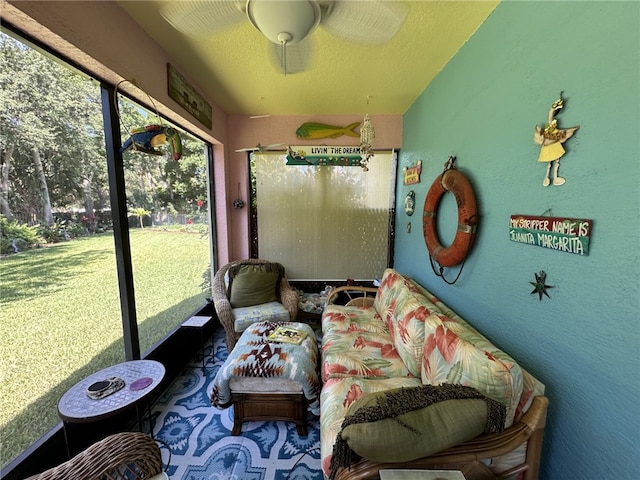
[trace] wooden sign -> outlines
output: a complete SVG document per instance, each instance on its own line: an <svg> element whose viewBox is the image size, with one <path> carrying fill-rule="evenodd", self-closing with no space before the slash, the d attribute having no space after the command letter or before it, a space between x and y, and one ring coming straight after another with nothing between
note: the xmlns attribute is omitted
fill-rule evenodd
<svg viewBox="0 0 640 480"><path fill-rule="evenodd" d="M337 166L361 166L362 154L361 150L359 146L349 146L345 147L337 146L290 146L287 157L287 165Z"/></svg>
<svg viewBox="0 0 640 480"><path fill-rule="evenodd" d="M580 255L588 255L590 237L592 226L592 220L571 218L519 215L512 215L510 219L510 240L515 242L529 244Z"/></svg>
<svg viewBox="0 0 640 480"><path fill-rule="evenodd" d="M169 96L184 108L205 126L210 129L212 128L212 107L172 65L168 62L167 67L168 91Z"/></svg>
<svg viewBox="0 0 640 480"><path fill-rule="evenodd" d="M414 166L403 167L404 179L404 185L409 185L416 184L420 182L420 178L422 162L420 159Z"/></svg>

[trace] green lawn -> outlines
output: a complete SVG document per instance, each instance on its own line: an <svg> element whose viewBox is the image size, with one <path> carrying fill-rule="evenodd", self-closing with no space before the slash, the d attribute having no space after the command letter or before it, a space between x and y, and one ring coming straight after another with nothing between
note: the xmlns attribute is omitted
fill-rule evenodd
<svg viewBox="0 0 640 480"><path fill-rule="evenodd" d="M3 312L0 327L0 390L1 394L0 425L0 463L4 465L58 422L56 403L60 396L72 385L85 376L106 366L124 361L124 353L113 236L109 233L80 239L6 257L0 261L0 304ZM204 303L210 292L203 292L200 286L209 263L209 239L196 233L157 230L148 228L131 230L131 241L137 314L142 353L150 347L188 315Z"/></svg>

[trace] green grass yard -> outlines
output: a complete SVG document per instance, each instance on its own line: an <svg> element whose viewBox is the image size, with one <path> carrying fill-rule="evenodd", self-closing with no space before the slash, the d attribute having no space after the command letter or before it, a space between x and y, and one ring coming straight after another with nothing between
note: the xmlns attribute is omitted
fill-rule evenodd
<svg viewBox="0 0 640 480"><path fill-rule="evenodd" d="M60 396L71 386L85 376L109 365L125 361L113 235L108 233L7 256L0 261L0 300L2 320L0 326L0 462L3 466L58 422L56 404ZM199 234L146 228L131 230L131 243L137 315L142 353L149 348L190 313L202 305L210 294L201 290L203 275L209 265L209 239Z"/></svg>

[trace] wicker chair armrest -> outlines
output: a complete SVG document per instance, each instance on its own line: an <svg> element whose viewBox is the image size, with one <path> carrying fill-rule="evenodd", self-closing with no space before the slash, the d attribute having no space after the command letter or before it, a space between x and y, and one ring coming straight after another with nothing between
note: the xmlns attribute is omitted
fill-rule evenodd
<svg viewBox="0 0 640 480"><path fill-rule="evenodd" d="M353 286L341 286L331 290L326 299L325 305L329 305L333 303L340 292L345 292L351 302L360 298L373 299L379 289L375 287ZM373 300L364 302L365 306L372 306ZM361 295L352 296L352 292ZM356 305L360 302L355 302L351 305ZM366 305L370 303L371 305Z"/></svg>
<svg viewBox="0 0 640 480"><path fill-rule="evenodd" d="M133 480L147 479L162 472L162 461L160 449L153 439L144 433L136 432L125 432L112 435L92 445L85 450L66 462L39 474L28 478L27 480L87 480L104 479L115 480L125 478Z"/></svg>
<svg viewBox="0 0 640 480"><path fill-rule="evenodd" d="M280 298L281 302L285 307L289 313L290 321L295 321L297 316L299 306L298 301L298 294L297 290L291 287L287 279L284 276L281 281L280 288Z"/></svg>
<svg viewBox="0 0 640 480"><path fill-rule="evenodd" d="M234 324L234 319L230 302L227 296L227 291L225 283L225 279L226 272L236 263L230 263L220 268L214 276L212 287L212 297L216 313L219 320L226 333L225 339L229 353L235 345Z"/></svg>

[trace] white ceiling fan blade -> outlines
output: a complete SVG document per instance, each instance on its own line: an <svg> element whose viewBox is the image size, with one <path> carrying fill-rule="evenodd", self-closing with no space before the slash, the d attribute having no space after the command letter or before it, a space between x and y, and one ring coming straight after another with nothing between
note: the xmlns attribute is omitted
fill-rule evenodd
<svg viewBox="0 0 640 480"><path fill-rule="evenodd" d="M270 150L277 150L284 146L284 144L280 143L276 144L272 144L264 146L259 144L254 147L245 148L234 150L237 152L253 152L258 151L260 152Z"/></svg>
<svg viewBox="0 0 640 480"><path fill-rule="evenodd" d="M187 1L172 1L162 8L161 14L166 21L176 29L185 34L194 37L208 35L245 19L244 8L245 2L241 1L221 0L191 0Z"/></svg>
<svg viewBox="0 0 640 480"><path fill-rule="evenodd" d="M277 45L273 43L269 42L267 46L269 50L270 58L273 64L280 73L287 74L293 74L302 72L308 69L313 59L314 45L312 38L308 37L302 41L295 44Z"/></svg>
<svg viewBox="0 0 640 480"><path fill-rule="evenodd" d="M407 7L402 2L377 0L373 1L359 1L337 0L329 6L327 12L323 16L320 26L326 29L329 33L351 42L372 45L383 45L392 39L404 23L407 13Z"/></svg>
<svg viewBox="0 0 640 480"><path fill-rule="evenodd" d="M252 152L260 149L262 147L258 146L256 147L251 147L245 148L237 149L234 151L240 153L243 152Z"/></svg>
<svg viewBox="0 0 640 480"><path fill-rule="evenodd" d="M278 143L276 144L272 144L265 146L258 150L259 152L270 151L282 151L286 150L285 146L286 145L282 143Z"/></svg>

